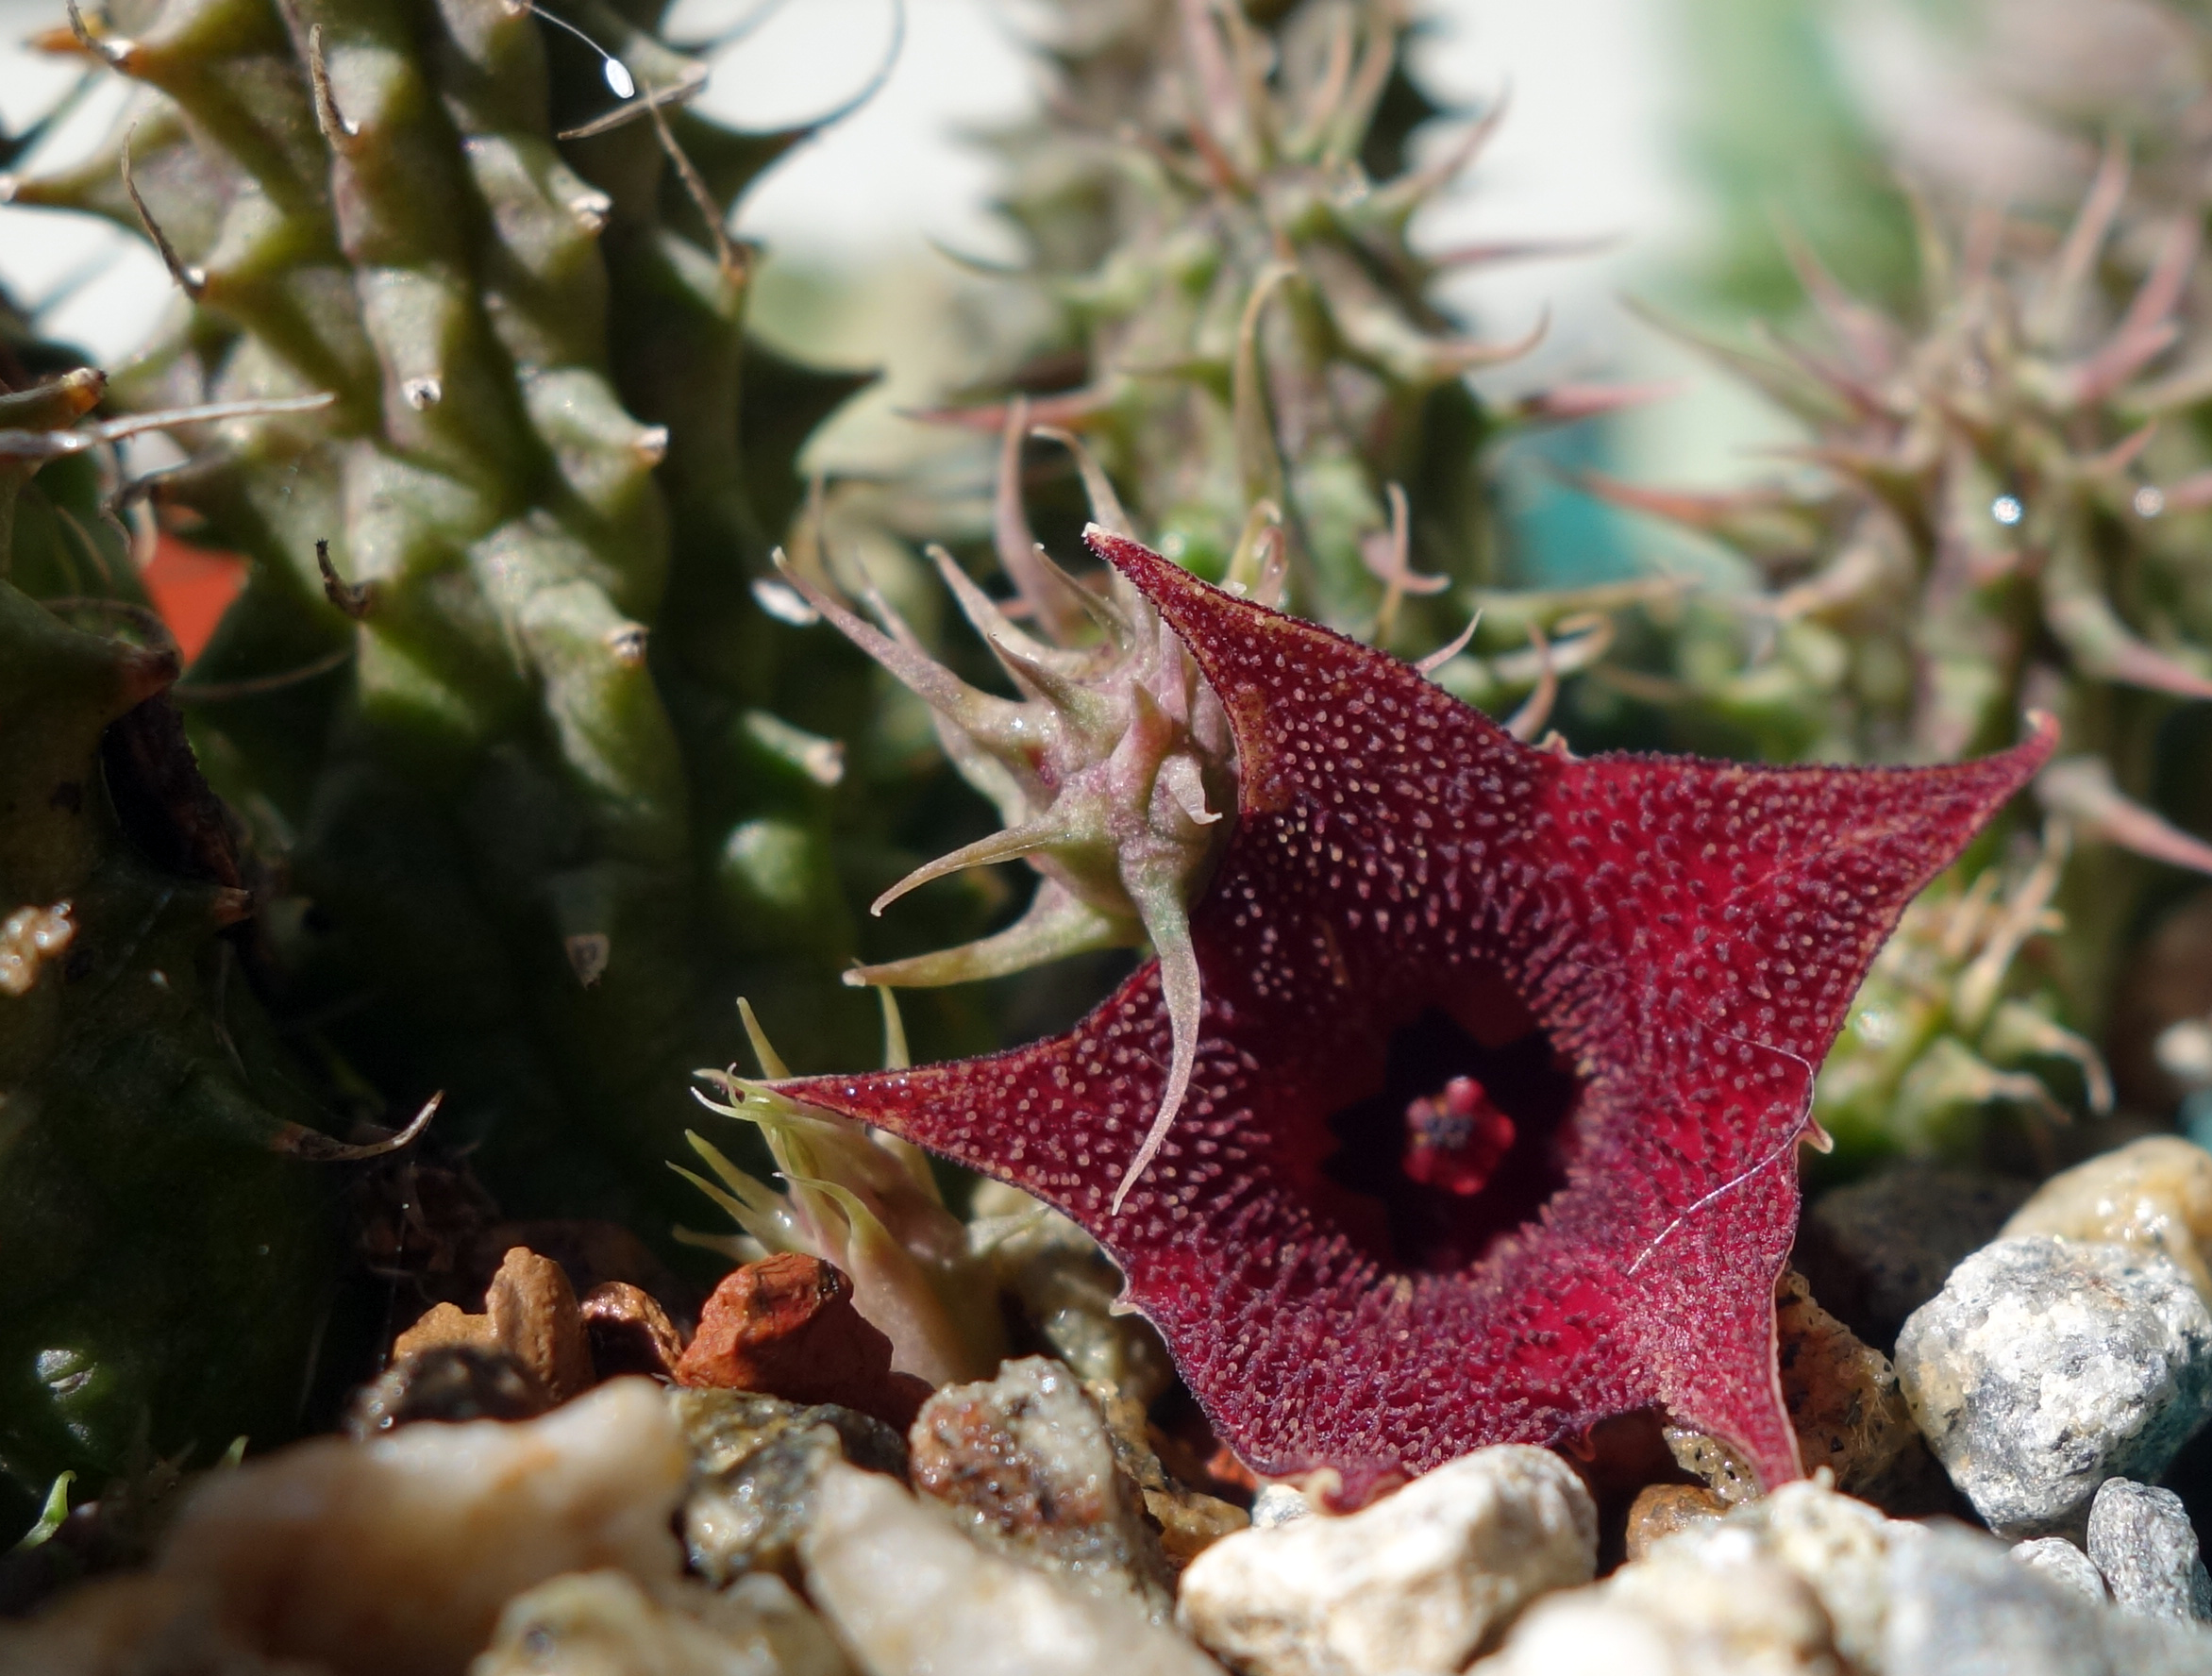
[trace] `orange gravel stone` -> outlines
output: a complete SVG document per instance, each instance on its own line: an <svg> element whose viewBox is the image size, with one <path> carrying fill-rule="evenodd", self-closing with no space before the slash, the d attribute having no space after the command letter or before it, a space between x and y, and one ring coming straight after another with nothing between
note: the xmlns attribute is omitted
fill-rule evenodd
<svg viewBox="0 0 2212 1676"><path fill-rule="evenodd" d="M891 1371L891 1340L854 1310L850 1279L829 1263L798 1253L780 1253L739 1268L725 1277L704 1306L700 1326L675 1369L678 1383L688 1386L740 1389L805 1403L835 1403L871 1416L904 1432L933 1387L915 1376Z"/></svg>

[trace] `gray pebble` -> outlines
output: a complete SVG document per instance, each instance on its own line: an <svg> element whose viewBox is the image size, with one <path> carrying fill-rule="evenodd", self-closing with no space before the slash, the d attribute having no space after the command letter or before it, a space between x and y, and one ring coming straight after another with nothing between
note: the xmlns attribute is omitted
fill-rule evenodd
<svg viewBox="0 0 2212 1676"><path fill-rule="evenodd" d="M964 1535L941 1512L919 1504L893 1480L832 1462L816 1486L813 1517L800 1543L806 1594L867 1676L1222 1676L1219 1668L1185 1638L1152 1623L1128 1601L1090 1592L980 1546Z"/></svg>
<svg viewBox="0 0 2212 1676"><path fill-rule="evenodd" d="M2088 1556L2102 1573L2117 1603L2135 1611L2183 1622L2212 1621L2212 1582L2199 1552L2199 1544L2181 1499L2171 1491L2115 1477L2098 1490L2087 1521Z"/></svg>
<svg viewBox="0 0 2212 1676"><path fill-rule="evenodd" d="M1536 1602L1514 1628L1497 1658L1474 1665L1470 1676L2212 1676L2212 1631L2117 1609L2081 1550L2052 1540L2015 1549L1949 1519L1900 1520L1813 1483L1796 1483L1716 1521L1667 1537L1592 1588L1560 1590Z"/></svg>
<svg viewBox="0 0 2212 1676"><path fill-rule="evenodd" d="M1252 1527L1261 1529L1277 1527L1313 1515L1312 1505L1298 1486L1288 1483L1269 1483L1261 1487L1255 1496L1250 1510Z"/></svg>
<svg viewBox="0 0 2212 1676"><path fill-rule="evenodd" d="M2022 1541L2010 1550L2010 1558L2077 1592L2086 1600L2101 1604L2107 1600L2105 1581L2095 1564L2082 1549L2065 1537L2053 1536Z"/></svg>
<svg viewBox="0 0 2212 1676"><path fill-rule="evenodd" d="M1917 1539L1891 1544L1887 1572L1888 1603L1883 1655L1875 1664L1885 1676L2204 1676L2212 1669L2212 1633L2095 1604L2042 1569L2016 1563L1998 1543L1958 1526L1937 1522Z"/></svg>
<svg viewBox="0 0 2212 1676"><path fill-rule="evenodd" d="M1930 1528L1924 1540L1894 1545L1886 1580L1889 1599L1881 1668L1886 1676L2106 1676L2111 1669L2103 1632L2109 1610L2086 1602L2068 1584L2011 1559L2003 1549L1954 1525Z"/></svg>
<svg viewBox="0 0 2212 1676"><path fill-rule="evenodd" d="M750 1571L774 1571L796 1579L796 1544L813 1516L813 1496L825 1470L841 1460L897 1477L905 1476L908 1453L898 1433L869 1416L830 1405L801 1405L764 1396L725 1389L677 1389L669 1398L692 1454L692 1472L678 1525L693 1569L717 1588Z"/></svg>
<svg viewBox="0 0 2212 1676"><path fill-rule="evenodd" d="M1178 1625L1238 1676L1438 1676L1462 1669L1536 1597L1590 1583L1597 1560L1597 1509L1582 1479L1559 1455L1526 1446L1494 1446L1447 1463L1353 1515L1302 1518L1223 1536L1198 1555L1181 1576Z"/></svg>
<svg viewBox="0 0 2212 1676"><path fill-rule="evenodd" d="M2097 1487L2112 1476L2155 1479L2212 1408L2212 1312L2172 1261L2141 1249L2034 1236L1997 1241L1958 1265L1940 1293L1908 1318L1899 1337L1896 1370L1915 1420L1951 1477L1993 1531L2013 1538L2081 1530Z"/></svg>
<svg viewBox="0 0 2212 1676"><path fill-rule="evenodd" d="M1155 1534L1148 1527L1142 1492L1121 1467L1104 1416L1069 1366L1047 1357L1005 1362L995 1380L943 1387L924 1404L909 1433L911 1482L918 1496L941 1508L981 1548L1053 1574L1075 1589L1137 1604L1154 1622L1166 1623L1172 1610L1171 1584Z"/></svg>

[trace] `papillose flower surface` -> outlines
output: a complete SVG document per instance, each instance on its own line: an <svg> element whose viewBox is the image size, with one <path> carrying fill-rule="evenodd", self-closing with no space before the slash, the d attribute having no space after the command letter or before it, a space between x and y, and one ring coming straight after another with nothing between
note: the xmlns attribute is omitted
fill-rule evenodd
<svg viewBox="0 0 2212 1676"><path fill-rule="evenodd" d="M1809 1116L1813 1074L1901 911L2051 753L2055 729L2042 718L2015 749L1961 765L1906 769L1763 768L1685 758L1572 755L1524 745L1392 657L1206 585L1139 545L1093 527L1088 545L1148 599L1192 657L1231 722L1236 757L1236 827L1187 919L1203 997L1192 1075L1157 1153L1115 1201L1171 1079L1173 1030L1155 961L1066 1034L987 1058L904 1070L779 1081L782 1095L870 1123L1019 1186L1080 1220L1122 1265L1129 1302L1158 1325L1221 1437L1261 1474L1335 1470L1343 1505L1483 1444L1569 1440L1604 1417L1654 1406L1734 1446L1768 1485L1801 1473L1776 1377L1773 1289L1796 1228L1798 1144L1822 1138Z"/></svg>

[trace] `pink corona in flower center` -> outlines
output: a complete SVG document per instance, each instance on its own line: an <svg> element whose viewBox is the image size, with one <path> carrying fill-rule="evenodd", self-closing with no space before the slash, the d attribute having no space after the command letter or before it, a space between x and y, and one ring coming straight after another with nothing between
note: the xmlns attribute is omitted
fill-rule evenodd
<svg viewBox="0 0 2212 1676"><path fill-rule="evenodd" d="M1416 1098L1404 1109L1408 1145L1400 1166L1408 1180L1419 1185L1433 1186L1459 1197L1472 1196L1483 1187L1513 1144L1517 1131L1512 1119L1490 1100L1482 1083L1470 1076L1453 1077L1437 1096Z"/></svg>

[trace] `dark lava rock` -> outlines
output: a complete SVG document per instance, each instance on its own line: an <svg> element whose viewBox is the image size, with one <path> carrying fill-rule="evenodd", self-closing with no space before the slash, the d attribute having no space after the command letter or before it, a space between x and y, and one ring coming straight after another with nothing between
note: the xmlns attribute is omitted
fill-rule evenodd
<svg viewBox="0 0 2212 1676"><path fill-rule="evenodd" d="M440 1345L398 1358L384 1373L356 1393L345 1416L344 1430L357 1440L368 1440L403 1425L424 1421L453 1423L486 1419L507 1421L530 1419L550 1406L541 1387L512 1357L501 1351L465 1345Z"/></svg>
<svg viewBox="0 0 2212 1676"><path fill-rule="evenodd" d="M1869 1179L1824 1193L1804 1214L1790 1265L1807 1279L1814 1296L1863 1341L1888 1354L1906 1317L1938 1293L1952 1270L1968 1255L1997 1238L2004 1223L2034 1188L2029 1182L1905 1161Z"/></svg>

